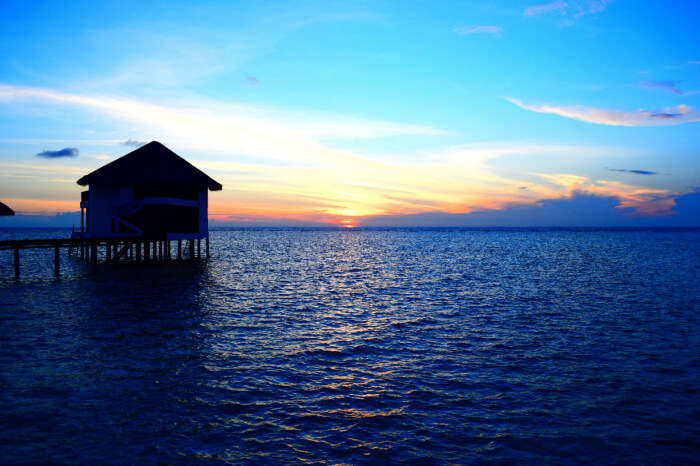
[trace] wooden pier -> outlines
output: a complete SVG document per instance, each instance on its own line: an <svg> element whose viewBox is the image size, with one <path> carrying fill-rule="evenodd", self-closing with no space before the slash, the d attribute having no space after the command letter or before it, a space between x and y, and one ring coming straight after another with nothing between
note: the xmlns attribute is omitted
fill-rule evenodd
<svg viewBox="0 0 700 466"><path fill-rule="evenodd" d="M17 280L20 276L20 251L27 249L54 249L54 276L60 276L60 249L67 249L69 256L75 255L95 269L101 256L103 263L115 264L125 262L137 263L154 262L166 262L172 259L173 246L175 246L177 260L201 258L201 239L176 240L148 239L133 237L109 237L105 238L74 238L40 239L4 240L0 241L0 250L13 250L14 275ZM205 244L206 257L209 257L209 237L205 236ZM178 242L176 246L172 243Z"/></svg>

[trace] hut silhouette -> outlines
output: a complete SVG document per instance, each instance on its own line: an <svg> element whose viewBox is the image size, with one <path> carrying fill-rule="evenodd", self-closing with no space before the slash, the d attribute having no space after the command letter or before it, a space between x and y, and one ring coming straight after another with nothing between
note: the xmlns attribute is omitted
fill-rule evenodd
<svg viewBox="0 0 700 466"><path fill-rule="evenodd" d="M81 229L72 235L77 238L138 238L157 241L208 239L208 190L219 191L223 186L157 141L153 141L80 178L77 183L82 186L89 186L88 190L81 193Z"/></svg>
<svg viewBox="0 0 700 466"><path fill-rule="evenodd" d="M0 216L11 216L15 215L15 212L10 208L6 205L4 203L0 202Z"/></svg>

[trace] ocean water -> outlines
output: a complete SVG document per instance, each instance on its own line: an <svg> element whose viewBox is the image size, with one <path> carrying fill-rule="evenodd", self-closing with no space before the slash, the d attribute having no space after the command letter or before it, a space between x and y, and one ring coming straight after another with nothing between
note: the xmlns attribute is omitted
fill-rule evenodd
<svg viewBox="0 0 700 466"><path fill-rule="evenodd" d="M534 463L694 463L700 452L700 231L440 230L411 229L369 230L236 229L212 231L212 256L208 261L111 267L91 272L80 261L63 256L61 278L52 277L52 251L22 252L22 280L14 282L10 251L0 251L0 458L3 463L167 464L280 463ZM67 230L0 230L1 238L67 235Z"/></svg>

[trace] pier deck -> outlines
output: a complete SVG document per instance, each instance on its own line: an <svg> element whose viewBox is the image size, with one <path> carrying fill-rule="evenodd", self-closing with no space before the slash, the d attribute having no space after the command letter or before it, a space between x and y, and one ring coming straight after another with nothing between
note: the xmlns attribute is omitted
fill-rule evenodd
<svg viewBox="0 0 700 466"><path fill-rule="evenodd" d="M54 249L54 275L58 276L60 272L60 248L68 248L68 254L72 255L74 251L84 261L95 268L101 255L104 263L166 261L173 258L173 252L172 243L177 241L176 258L181 261L186 255L190 259L201 258L201 239L193 239L185 239L185 246L183 254L183 240L151 239L130 236L126 237L82 238L59 238L8 240L0 240L0 250L13 250L14 274L16 279L20 277L20 251L26 249ZM204 238L206 243L205 254L209 258L209 239L208 235Z"/></svg>

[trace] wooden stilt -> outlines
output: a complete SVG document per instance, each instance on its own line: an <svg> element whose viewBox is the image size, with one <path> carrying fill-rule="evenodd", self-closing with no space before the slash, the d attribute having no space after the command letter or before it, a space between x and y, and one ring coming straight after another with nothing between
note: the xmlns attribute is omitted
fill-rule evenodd
<svg viewBox="0 0 700 466"><path fill-rule="evenodd" d="M136 255L136 262L139 263L140 263L141 259L141 248L142 246L140 241L138 241L135 243Z"/></svg>
<svg viewBox="0 0 700 466"><path fill-rule="evenodd" d="M110 243L108 242L106 245L105 251L106 255L106 259L105 259L107 263L111 262L112 258L112 248Z"/></svg>
<svg viewBox="0 0 700 466"><path fill-rule="evenodd" d="M55 276L59 276L60 270L60 264L59 260L60 260L59 250L59 246L57 244L54 248L54 274Z"/></svg>
<svg viewBox="0 0 700 466"><path fill-rule="evenodd" d="M177 242L178 251L177 254L177 259L180 260L182 259L182 240L178 239Z"/></svg>
<svg viewBox="0 0 700 466"><path fill-rule="evenodd" d="M205 241L206 257L209 258L210 256L209 238L209 235L207 235Z"/></svg>
<svg viewBox="0 0 700 466"><path fill-rule="evenodd" d="M148 262L150 259L150 254L149 241L144 241L144 261Z"/></svg>
<svg viewBox="0 0 700 466"><path fill-rule="evenodd" d="M200 258L201 258L201 239L197 239L197 257Z"/></svg>
<svg viewBox="0 0 700 466"><path fill-rule="evenodd" d="M153 260L157 260L158 255L157 252L157 241L153 241Z"/></svg>
<svg viewBox="0 0 700 466"><path fill-rule="evenodd" d="M166 260L170 260L171 256L171 244L170 240L166 240Z"/></svg>
<svg viewBox="0 0 700 466"><path fill-rule="evenodd" d="M189 241L188 239L189 245L189 253L190 259L194 259L195 257L194 252L194 240L190 239Z"/></svg>
<svg viewBox="0 0 700 466"><path fill-rule="evenodd" d="M18 279L20 275L20 266L19 251L19 247L15 246L13 250L14 262L14 270L15 278Z"/></svg>
<svg viewBox="0 0 700 466"><path fill-rule="evenodd" d="M96 268L97 264L97 242L93 240L91 247L90 256L91 254L91 263L93 268Z"/></svg>

